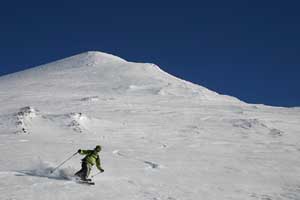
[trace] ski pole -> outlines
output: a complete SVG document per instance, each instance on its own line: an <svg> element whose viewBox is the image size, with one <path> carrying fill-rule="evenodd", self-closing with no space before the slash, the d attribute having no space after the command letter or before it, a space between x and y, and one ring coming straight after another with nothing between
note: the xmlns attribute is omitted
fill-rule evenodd
<svg viewBox="0 0 300 200"><path fill-rule="evenodd" d="M91 176L91 178L93 178L102 173L103 172L99 172L96 174Z"/></svg>
<svg viewBox="0 0 300 200"><path fill-rule="evenodd" d="M68 161L74 157L74 156L78 154L78 152L75 153L70 157L64 161L59 165L57 167L50 171L51 174L63 165Z"/></svg>

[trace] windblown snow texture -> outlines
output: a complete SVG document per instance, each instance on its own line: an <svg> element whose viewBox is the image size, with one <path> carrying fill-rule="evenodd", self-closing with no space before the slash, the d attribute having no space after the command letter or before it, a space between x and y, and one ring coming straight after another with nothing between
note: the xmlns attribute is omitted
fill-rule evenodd
<svg viewBox="0 0 300 200"><path fill-rule="evenodd" d="M193 200L197 199L214 200L241 200L300 200L300 162L299 158L300 148L300 110L296 108L282 108L247 104L233 97L218 94L203 87L177 78L163 71L154 64L129 62L115 56L99 52L88 52L27 70L0 77L0 200L65 199L80 200L84 199L139 200ZM102 166L106 171L93 179L97 184L91 188L73 181L73 175L80 167L82 156L77 155L51 175L50 171L79 149L91 149L99 144L103 146L103 150L100 154ZM94 168L92 175L98 173Z"/></svg>

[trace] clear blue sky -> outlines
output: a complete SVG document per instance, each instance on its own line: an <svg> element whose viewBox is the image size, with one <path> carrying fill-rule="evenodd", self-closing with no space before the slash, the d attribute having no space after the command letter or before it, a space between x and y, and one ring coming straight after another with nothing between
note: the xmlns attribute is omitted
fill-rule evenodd
<svg viewBox="0 0 300 200"><path fill-rule="evenodd" d="M130 61L153 62L169 73L204 86L217 92L235 96L247 102L281 106L300 106L300 22L299 1L285 1L279 0L267 1L247 0L171 1L167 0L135 1L90 1L86 0L60 1L51 0L45 1L17 1L11 0L1 2L0 13L0 75L10 73L89 50L97 50L115 54Z"/></svg>

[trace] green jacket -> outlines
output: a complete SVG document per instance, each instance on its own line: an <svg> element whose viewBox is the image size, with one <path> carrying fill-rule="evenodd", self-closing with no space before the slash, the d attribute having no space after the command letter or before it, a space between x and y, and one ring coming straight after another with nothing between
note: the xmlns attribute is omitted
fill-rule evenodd
<svg viewBox="0 0 300 200"><path fill-rule="evenodd" d="M87 155L82 159L82 161L88 163L86 164L92 165L90 166L96 165L96 166L100 171L102 168L101 169L100 158L97 152L93 150L80 150L79 154L83 155Z"/></svg>

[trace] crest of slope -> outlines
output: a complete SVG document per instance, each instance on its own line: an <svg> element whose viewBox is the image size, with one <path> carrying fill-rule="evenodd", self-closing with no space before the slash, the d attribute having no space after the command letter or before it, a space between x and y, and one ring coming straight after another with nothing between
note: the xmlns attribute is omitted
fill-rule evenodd
<svg viewBox="0 0 300 200"><path fill-rule="evenodd" d="M88 95L157 95L166 96L170 95L174 96L195 97L204 100L241 103L235 98L218 94L203 87L175 77L165 72L154 64L146 63L140 63L128 62L121 58L105 53L94 51L89 51L47 64L9 75L0 78L0 85L8 87L11 91L19 94L31 92L37 88L40 92L52 93L64 95L68 94L85 93Z"/></svg>

